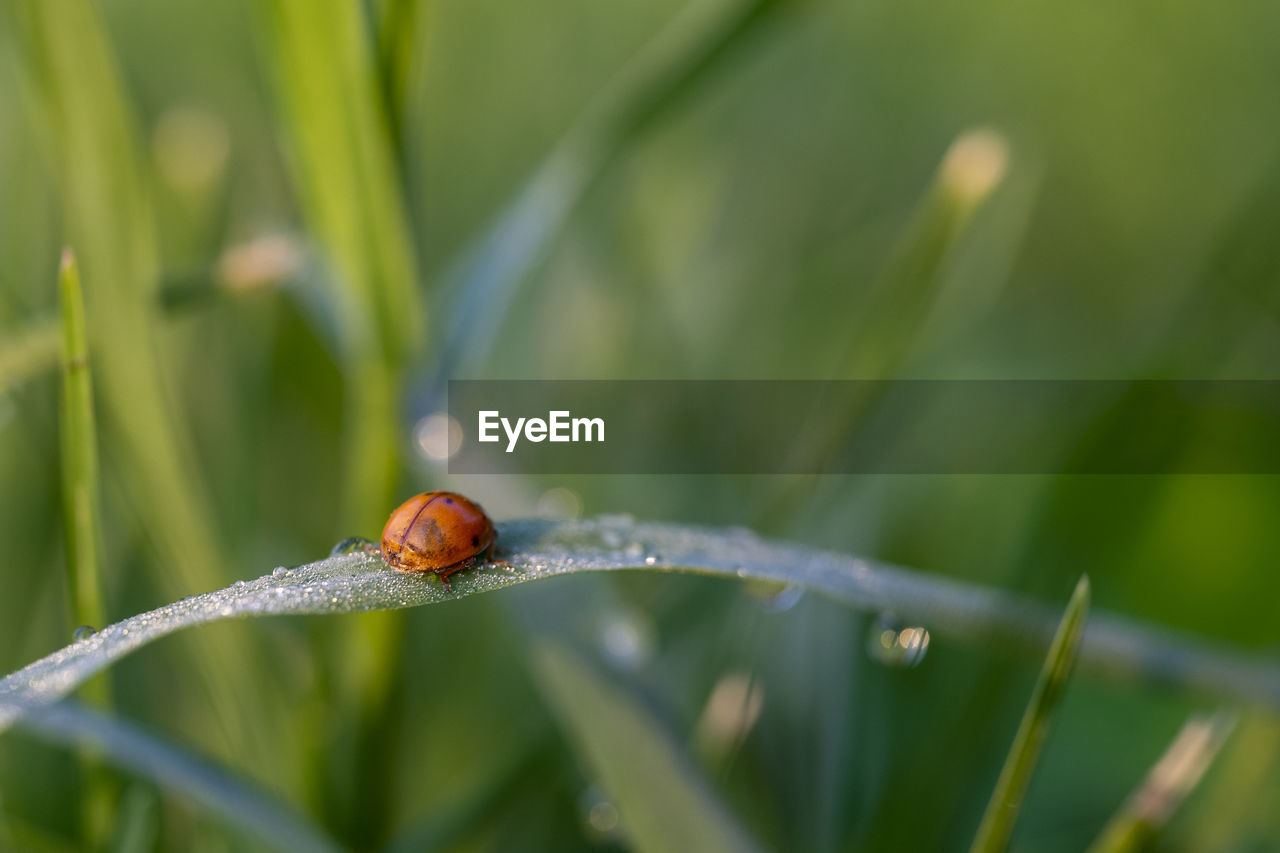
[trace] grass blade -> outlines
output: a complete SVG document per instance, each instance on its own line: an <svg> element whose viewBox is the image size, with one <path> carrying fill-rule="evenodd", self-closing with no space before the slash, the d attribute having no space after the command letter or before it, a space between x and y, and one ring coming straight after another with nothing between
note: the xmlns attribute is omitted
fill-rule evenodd
<svg viewBox="0 0 1280 853"><path fill-rule="evenodd" d="M64 525L66 530L69 607L72 626L101 626L104 622L100 566L99 475L97 435L87 334L79 272L71 249L64 249L60 265L59 293L62 328L62 401L60 427ZM85 787L82 811L85 846L100 848L110 830L116 797L115 787L93 754L83 756ZM88 680L81 691L88 702L103 709L111 704L109 684L104 676Z"/></svg>
<svg viewBox="0 0 1280 853"><path fill-rule="evenodd" d="M326 262L328 275L320 278L337 333L339 359L344 381L343 478L341 522L346 531L380 530L384 507L393 505L402 465L401 397L404 369L424 349L426 320L392 130L386 102L365 7L349 0L270 0L263 7L265 62L273 73L296 188L307 225ZM347 622L341 683L350 685L339 699L358 721L361 778L350 780L356 796L345 791L330 797L326 805L348 836L373 845L385 839L387 802L381 761L388 751L384 713L403 651L401 619L385 616ZM341 775L322 768L310 774L319 779L338 779ZM399 35L412 42L410 28Z"/></svg>
<svg viewBox="0 0 1280 853"><path fill-rule="evenodd" d="M498 525L508 566L483 567L451 577L452 593L446 593L434 578L393 571L374 553L346 553L186 599L123 620L0 679L0 730L17 716L16 703L49 702L62 697L87 678L141 646L182 629L223 619L280 614L344 613L395 609L445 602L522 583L575 573L622 570L689 571L737 580L752 579L802 586L854 607L875 612L889 611L930 628L932 635L1039 653L1053 631L1054 617L1047 608L1006 593L857 558L766 539L742 529L710 529L678 525L634 522L624 516L568 521L513 521ZM1210 695L1280 707L1280 665L1113 616L1094 615L1080 652L1080 666L1094 673L1151 684L1160 683Z"/></svg>
<svg viewBox="0 0 1280 853"><path fill-rule="evenodd" d="M176 565L176 572L163 573L171 594L206 588L220 580L219 552L189 452L174 421L157 372L153 337L154 293L158 278L154 227L133 126L114 60L94 3L83 0L49 3L21 0L8 10L18 25L16 42L27 78L41 87L34 93L54 157L68 236L76 248L90 285L86 292L89 328L104 332L94 336L101 389L116 439L127 455L134 495L159 543L163 558Z"/></svg>
<svg viewBox="0 0 1280 853"><path fill-rule="evenodd" d="M383 507L393 504L402 467L401 395L404 366L423 350L426 323L393 135L365 8L348 0L272 0L259 8L264 63L272 74L293 181L304 219L325 264L319 293L335 328L345 396L340 517L345 530L379 530ZM329 799L335 823L347 826L349 834L374 844L383 836L387 803L379 760L387 727L381 718L402 651L400 619L385 617L351 621L342 629L350 634L338 666L348 670L337 682L351 685L339 699L358 720L362 757L357 766L371 777L351 780L357 796L344 792ZM338 778L330 769L314 768L308 775L317 781Z"/></svg>
<svg viewBox="0 0 1280 853"><path fill-rule="evenodd" d="M296 187L305 219L327 262L326 297L336 322L346 394L344 525L349 530L377 529L381 508L392 502L398 472L400 371L424 343L425 314L418 287L416 265L386 117L381 111L378 75L370 47L372 41L360 4L339 0L273 0L263 6L265 60L273 72Z"/></svg>
<svg viewBox="0 0 1280 853"><path fill-rule="evenodd" d="M1141 785L1130 797L1089 848L1089 853L1129 853L1147 848L1197 785L1223 746L1235 725L1235 716L1223 711L1210 716L1194 716L1184 725L1159 761L1154 765Z"/></svg>
<svg viewBox="0 0 1280 853"><path fill-rule="evenodd" d="M898 375L908 359L940 294L945 263L966 232L976 211L1006 176L1009 156L1007 141L995 131L980 129L967 132L955 140L945 154L932 183L886 270L872 287L858 313L859 321L851 338L851 346L835 374L846 378L883 378Z"/></svg>
<svg viewBox="0 0 1280 853"><path fill-rule="evenodd" d="M413 84L420 76L418 67L424 50L418 38L420 21L426 17L427 4L418 0L383 0L374 14L377 33L379 74L390 134L395 150L403 154L405 122L406 114L416 95Z"/></svg>
<svg viewBox="0 0 1280 853"><path fill-rule="evenodd" d="M102 754L119 767L129 770L221 815L230 823L246 831L252 839L265 842L282 851L311 851L327 853L341 849L303 817L265 791L211 763L166 743L131 724L70 703L59 703L44 708L24 719L23 728L47 741L75 745Z"/></svg>
<svg viewBox="0 0 1280 853"><path fill-rule="evenodd" d="M64 515L68 553L67 562L72 624L98 626L104 624L99 561L99 503L97 435L83 302L79 275L74 256L69 249L63 252L59 278L62 325L62 361L63 373L61 427Z"/></svg>
<svg viewBox="0 0 1280 853"><path fill-rule="evenodd" d="M1078 583L1068 604L1013 742L972 846L973 853L999 853L1007 848L1016 818L1030 781L1052 718L1073 668L1083 635L1089 607L1090 586L1086 575Z"/></svg>
<svg viewBox="0 0 1280 853"><path fill-rule="evenodd" d="M174 416L159 369L154 323L159 261L156 232L146 175L124 86L97 4L89 0L20 0L0 6L7 25L12 18L21 71L32 87L33 105L47 138L68 242L75 245L85 282L86 317L95 359L95 378L103 405L105 436L127 475L122 482L160 558L154 562L156 583L174 597L225 583L222 549L185 427ZM213 729L229 749L253 761L265 756L267 722L240 702L258 661L234 640L222 650L236 666L226 667L203 645L195 653L215 717ZM260 769L277 774L286 769L278 766Z"/></svg>
<svg viewBox="0 0 1280 853"><path fill-rule="evenodd" d="M754 850L759 848L702 781L684 751L641 703L628 696L622 687L611 683L561 643L543 639L534 643L533 662L549 700L569 729L599 780L618 807L627 839L639 851L695 850L710 853Z"/></svg>

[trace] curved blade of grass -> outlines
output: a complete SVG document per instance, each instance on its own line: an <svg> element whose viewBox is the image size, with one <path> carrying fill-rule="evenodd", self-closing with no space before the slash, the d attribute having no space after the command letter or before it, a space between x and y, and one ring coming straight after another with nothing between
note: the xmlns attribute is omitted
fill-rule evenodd
<svg viewBox="0 0 1280 853"><path fill-rule="evenodd" d="M1073 668L1083 635L1089 607L1090 587L1087 576L1082 576L1075 589L1063 616L983 818L971 848L972 853L999 853L1007 848L1017 815L1028 787L1052 718Z"/></svg>
<svg viewBox="0 0 1280 853"><path fill-rule="evenodd" d="M1196 786L1223 746L1235 725L1235 716L1228 712L1220 711L1212 716L1196 715L1187 721L1161 758L1151 769L1141 785L1129 798L1121 809L1109 822L1097 839L1088 849L1088 853L1128 853L1146 849Z"/></svg>
<svg viewBox="0 0 1280 853"><path fill-rule="evenodd" d="M166 790L177 793L219 814L230 823L246 831L253 839L265 842L282 851L313 851L327 853L341 849L320 831L269 792L231 774L222 768L164 742L134 725L71 703L54 703L23 719L22 727L44 740L94 750L118 766L160 783Z"/></svg>
<svg viewBox="0 0 1280 853"><path fill-rule="evenodd" d="M636 699L629 696L621 686L609 682L564 644L543 638L535 642L531 655L542 685L561 718L567 721L594 773L618 807L628 841L639 851L697 850L708 853L758 850L756 842L740 827L694 770L685 751Z"/></svg>
<svg viewBox="0 0 1280 853"><path fill-rule="evenodd" d="M83 680L138 647L183 628L228 618L280 614L312 614L394 609L445 602L522 583L580 572L622 570L688 571L737 579L754 579L801 586L861 609L890 612L928 627L934 635L1041 654L1054 630L1053 611L1020 597L982 587L790 543L763 539L750 531L635 522L626 516L557 522L529 520L499 523L501 554L511 565L485 566L453 575L449 594L435 578L390 570L376 552L342 554L187 599L123 620L0 679L0 728L12 721L16 710L2 707L15 701L51 701L64 695ZM1093 672L1171 686L1280 708L1280 666L1118 617L1096 615L1080 650L1080 666Z"/></svg>

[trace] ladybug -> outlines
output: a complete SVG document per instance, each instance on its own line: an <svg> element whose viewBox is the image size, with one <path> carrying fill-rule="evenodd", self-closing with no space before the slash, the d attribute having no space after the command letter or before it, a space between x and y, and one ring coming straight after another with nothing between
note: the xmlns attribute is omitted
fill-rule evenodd
<svg viewBox="0 0 1280 853"><path fill-rule="evenodd" d="M484 554L486 561L493 562L493 554L497 533L492 522L480 506L462 495L446 491L430 491L410 498L393 512L383 530L380 552L388 564L397 569L414 572L432 572L443 581L446 593L450 591L448 575L469 568Z"/></svg>

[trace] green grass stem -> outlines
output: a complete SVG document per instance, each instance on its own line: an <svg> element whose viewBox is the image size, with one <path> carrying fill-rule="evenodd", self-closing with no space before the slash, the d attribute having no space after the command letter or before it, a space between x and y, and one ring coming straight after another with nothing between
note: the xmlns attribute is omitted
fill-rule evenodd
<svg viewBox="0 0 1280 853"><path fill-rule="evenodd" d="M1059 704L1079 650L1089 609L1090 585L1087 576L1082 576L1074 591L1054 637L1042 669L971 848L972 853L1000 853L1006 849L1033 773L1054 712Z"/></svg>

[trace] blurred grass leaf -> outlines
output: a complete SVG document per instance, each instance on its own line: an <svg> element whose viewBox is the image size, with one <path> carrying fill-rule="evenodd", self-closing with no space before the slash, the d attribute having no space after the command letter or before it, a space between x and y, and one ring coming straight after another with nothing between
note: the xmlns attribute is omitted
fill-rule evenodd
<svg viewBox="0 0 1280 853"><path fill-rule="evenodd" d="M918 342L920 332L940 295L945 264L966 234L975 212L1004 179L1009 161L1008 143L1002 135L990 129L974 129L959 136L947 150L929 189L887 267L868 292L857 314L856 330L836 375L846 378L888 378L899 374Z"/></svg>
<svg viewBox="0 0 1280 853"><path fill-rule="evenodd" d="M645 131L724 64L759 28L787 3L780 0L704 0L688 4L590 103L573 127L565 134L485 232L445 271L443 289L453 297L440 358L426 394L430 404L438 405L446 379L470 368L487 354L522 281L543 257L573 210L602 173Z"/></svg>
<svg viewBox="0 0 1280 853"><path fill-rule="evenodd" d="M563 644L545 638L536 642L531 654L542 685L562 719L567 721L599 780L618 807L623 834L640 851L698 850L707 853L756 850L759 846L742 829L696 773L683 747L620 685L612 684Z"/></svg>
<svg viewBox="0 0 1280 853"><path fill-rule="evenodd" d="M1235 725L1234 714L1219 712L1211 716L1194 716L1184 725L1159 761L1153 766L1141 785L1112 819L1089 849L1089 853L1129 853L1147 849L1199 782L1219 752Z"/></svg>
<svg viewBox="0 0 1280 853"><path fill-rule="evenodd" d="M163 577L171 593L209 587L220 580L220 552L192 459L169 409L156 367L152 321L158 262L152 214L132 120L111 50L95 4L84 0L50 3L21 0L8 8L17 25L16 45L28 80L41 88L34 100L44 120L55 176L60 185L67 236L77 250L85 275L89 333L98 358L98 378L117 442L127 454L132 495L143 511L164 559L175 567Z"/></svg>
<svg viewBox="0 0 1280 853"><path fill-rule="evenodd" d="M360 5L340 0L275 0L263 5L264 59L273 72L296 189L305 218L327 264L329 274L321 278L330 313L335 321L346 392L344 523L351 529L368 529L379 521L371 515L392 502L399 465L399 377L404 364L423 348L425 319L418 287L416 265L386 117L380 107L379 85L367 23Z"/></svg>
<svg viewBox="0 0 1280 853"><path fill-rule="evenodd" d="M0 679L0 729L18 714L16 703L48 702L65 695L83 680L142 645L186 627L236 617L287 614L343 613L395 609L449 601L526 582L580 572L632 569L690 572L803 586L860 609L891 612L929 627L930 633L1037 653L1054 628L1051 611L1017 596L857 558L764 539L745 529L712 529L670 524L638 523L623 515L572 521L515 521L499 524L505 566L485 566L453 576L450 594L433 578L388 569L378 553L345 553L189 598L123 620ZM1113 617L1095 615L1080 652L1081 666L1100 673L1164 683L1224 697L1280 705L1280 667Z"/></svg>
<svg viewBox="0 0 1280 853"><path fill-rule="evenodd" d="M60 342L58 320L51 318L46 318L10 333L6 333L0 341L0 394L15 387L33 377L55 369L58 362Z"/></svg>
<svg viewBox="0 0 1280 853"><path fill-rule="evenodd" d="M324 262L325 274L318 277L328 317L335 325L344 392L342 523L347 530L378 530L384 507L392 505L402 466L401 396L404 367L424 351L426 320L386 99L374 50L377 43L364 5L346 0L274 0L260 5L263 62L272 73L285 143L304 220ZM338 701L353 709L363 738L355 796L337 796L328 805L349 835L374 843L382 839L387 798L379 761L391 747L385 743L387 701L402 652L402 624L395 618L352 620L343 626L351 638L344 646L348 688ZM311 775L321 779L341 777L330 770L314 769ZM400 34L410 43L397 45L404 52L412 49L413 30ZM333 760L327 753L319 753L320 764Z"/></svg>
<svg viewBox="0 0 1280 853"><path fill-rule="evenodd" d="M1000 853L1006 849L1018 814L1040 754L1050 723L1074 666L1083 635L1089 607L1090 585L1086 575L1078 583L1068 604L999 777L971 849L975 853Z"/></svg>
<svg viewBox="0 0 1280 853"><path fill-rule="evenodd" d="M113 840L113 853L146 853L155 849L159 832L159 798L155 788L146 782L138 782L131 785L122 797L117 813L117 825Z"/></svg>
<svg viewBox="0 0 1280 853"><path fill-rule="evenodd" d="M65 0L56 3L22 0L2 7L5 17L14 20L20 67L34 89L32 101L42 122L60 195L67 242L75 246L86 284L87 322L109 439L129 476L122 479L167 570L156 574L158 583L172 595L186 594L224 582L221 540L214 532L210 507L185 431L173 416L158 367L153 323L159 259L153 211L131 111L98 5L88 0ZM238 647L228 650L231 657L249 664L221 669L203 645L196 659L231 749L266 742L264 721L234 700L252 675L253 657ZM251 756L263 754L254 746L248 746Z"/></svg>
<svg viewBox="0 0 1280 853"><path fill-rule="evenodd" d="M419 77L417 66L421 63L422 46L419 40L420 21L426 17L427 4L418 0L381 0L373 14L376 22L380 78L389 129L395 149L403 153L405 115L415 100L414 83Z"/></svg>
<svg viewBox="0 0 1280 853"><path fill-rule="evenodd" d="M164 742L134 725L71 703L57 703L25 717L23 728L50 742L76 745L104 756L116 765L134 772L211 809L247 832L252 839L265 842L282 851L312 851L324 853L341 849L320 831L269 792L233 775L221 768Z"/></svg>

